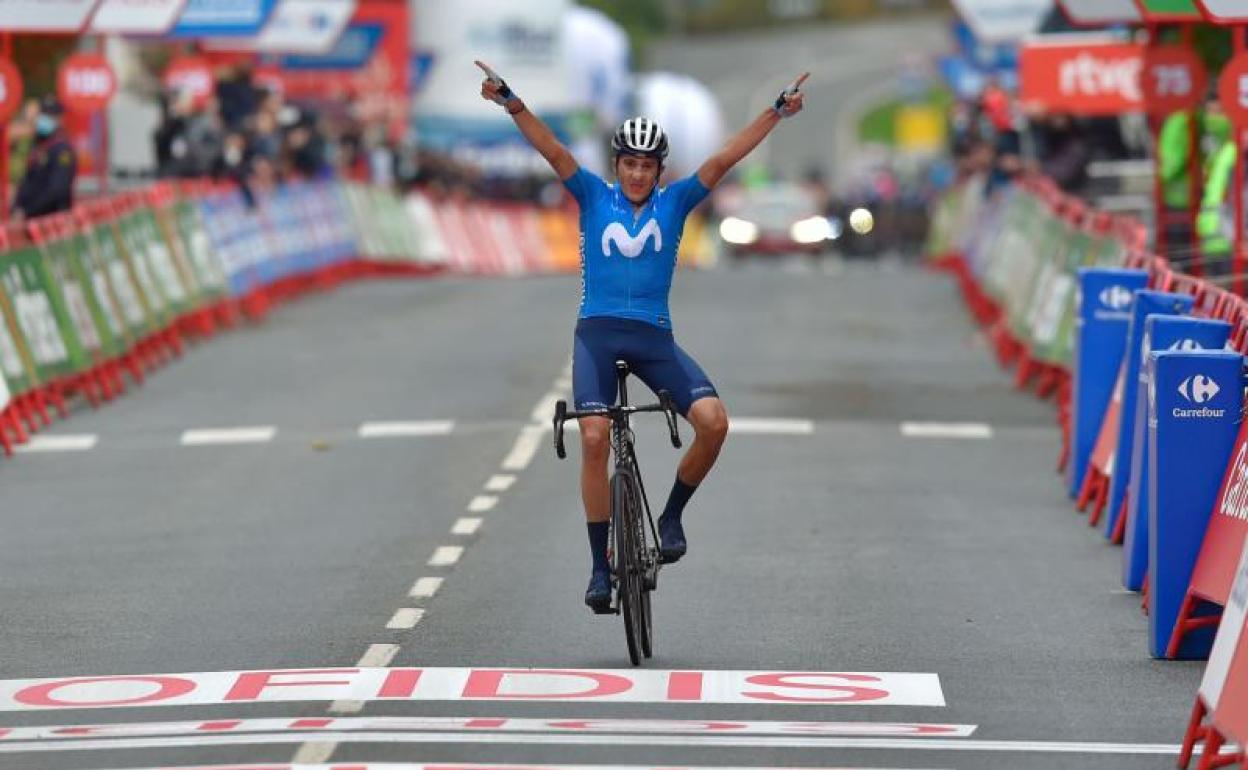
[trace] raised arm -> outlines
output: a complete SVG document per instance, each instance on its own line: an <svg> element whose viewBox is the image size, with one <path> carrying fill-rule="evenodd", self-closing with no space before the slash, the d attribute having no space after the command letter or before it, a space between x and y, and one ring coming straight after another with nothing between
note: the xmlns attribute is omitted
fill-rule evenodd
<svg viewBox="0 0 1248 770"><path fill-rule="evenodd" d="M801 85L808 77L810 73L804 73L789 87L783 90L773 106L768 108L728 141L720 151L706 160L697 172L698 180L709 189L714 188L729 170L748 155L772 130L784 118L797 114L802 109L803 95L800 90Z"/></svg>
<svg viewBox="0 0 1248 770"><path fill-rule="evenodd" d="M483 98L503 106L526 139L547 161L561 180L569 179L578 170L578 163L569 151L557 138L551 129L539 118L527 109L523 102L491 68L477 59L476 65L484 71L485 77L481 87L481 94Z"/></svg>

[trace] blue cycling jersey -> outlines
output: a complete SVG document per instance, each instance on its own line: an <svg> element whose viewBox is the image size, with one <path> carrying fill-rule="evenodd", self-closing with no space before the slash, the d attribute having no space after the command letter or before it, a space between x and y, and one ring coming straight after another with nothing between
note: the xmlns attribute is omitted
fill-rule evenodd
<svg viewBox="0 0 1248 770"><path fill-rule="evenodd" d="M710 193L694 174L656 190L638 213L617 184L610 185L591 172L579 167L564 183L580 206L580 244L582 271L582 299L579 318L612 317L640 320L664 328L671 328L668 298L685 220L690 211Z"/></svg>

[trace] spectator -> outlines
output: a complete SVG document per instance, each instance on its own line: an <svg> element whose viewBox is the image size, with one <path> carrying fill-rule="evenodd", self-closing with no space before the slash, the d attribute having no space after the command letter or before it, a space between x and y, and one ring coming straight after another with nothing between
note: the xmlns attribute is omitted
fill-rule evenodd
<svg viewBox="0 0 1248 770"><path fill-rule="evenodd" d="M1082 192L1088 180L1087 167L1091 157L1091 148L1087 137L1081 126L1073 121L1069 114L1048 114L1040 119L1037 129L1038 159L1041 172L1052 179L1064 192L1077 195Z"/></svg>
<svg viewBox="0 0 1248 770"><path fill-rule="evenodd" d="M40 103L40 110L35 122L35 144L31 151L26 170L16 196L12 210L13 217L18 220L46 215L66 210L72 207L74 181L77 170L76 153L61 128L63 109L56 97L47 96Z"/></svg>

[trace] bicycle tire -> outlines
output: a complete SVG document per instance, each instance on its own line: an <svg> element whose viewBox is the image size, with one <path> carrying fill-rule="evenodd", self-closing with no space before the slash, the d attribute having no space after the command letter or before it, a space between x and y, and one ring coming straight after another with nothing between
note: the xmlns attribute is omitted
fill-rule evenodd
<svg viewBox="0 0 1248 770"><path fill-rule="evenodd" d="M642 655L646 658L651 658L653 654L652 637L653 633L651 588L646 584L645 573L654 566L650 563L651 555L647 543L644 513L642 509L641 491L636 477L630 477L631 487L630 501L636 536L635 551L638 560L637 585L637 595L639 611L638 631Z"/></svg>
<svg viewBox="0 0 1248 770"><path fill-rule="evenodd" d="M612 504L612 524L615 536L615 555L617 563L617 602L624 622L626 639L630 660L635 667L641 664L641 634L639 630L642 606L637 597L641 579L638 568L635 546L635 527L631 521L630 501L632 480L624 471L616 471L611 480Z"/></svg>

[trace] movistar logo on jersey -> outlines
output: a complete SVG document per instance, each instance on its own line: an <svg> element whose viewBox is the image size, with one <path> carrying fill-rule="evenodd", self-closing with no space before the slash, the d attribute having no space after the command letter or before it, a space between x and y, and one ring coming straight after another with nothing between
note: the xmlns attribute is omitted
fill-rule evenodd
<svg viewBox="0 0 1248 770"><path fill-rule="evenodd" d="M612 222L603 231L601 242L603 256L611 256L611 245L613 242L618 251L626 258L635 258L639 256L650 239L654 241L653 247L656 252L662 251L663 234L656 218L650 218L636 236L630 235L625 226L618 222Z"/></svg>

